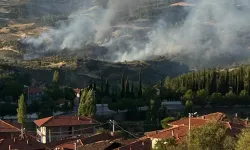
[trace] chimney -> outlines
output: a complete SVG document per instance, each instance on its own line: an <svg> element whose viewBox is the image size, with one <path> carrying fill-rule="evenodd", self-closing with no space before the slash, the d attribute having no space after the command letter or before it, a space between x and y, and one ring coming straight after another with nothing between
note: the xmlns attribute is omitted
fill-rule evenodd
<svg viewBox="0 0 250 150"><path fill-rule="evenodd" d="M29 140L27 140L27 146L29 144Z"/></svg>
<svg viewBox="0 0 250 150"><path fill-rule="evenodd" d="M174 138L174 128L172 131L172 135Z"/></svg>
<svg viewBox="0 0 250 150"><path fill-rule="evenodd" d="M74 150L77 150L77 145L78 144L74 143Z"/></svg>

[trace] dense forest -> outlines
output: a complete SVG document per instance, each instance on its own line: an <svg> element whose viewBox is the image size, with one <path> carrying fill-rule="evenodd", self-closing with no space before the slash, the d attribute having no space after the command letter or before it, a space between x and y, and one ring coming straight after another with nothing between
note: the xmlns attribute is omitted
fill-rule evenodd
<svg viewBox="0 0 250 150"><path fill-rule="evenodd" d="M204 106L208 104L212 105L221 106L245 105L249 105L250 101L248 100L250 91L250 68L247 66L241 66L241 67L229 69L207 69L197 72L192 72L173 78L166 78L165 82L165 86L168 91L167 97L173 97L182 98L186 103L186 100L191 100L194 104Z"/></svg>

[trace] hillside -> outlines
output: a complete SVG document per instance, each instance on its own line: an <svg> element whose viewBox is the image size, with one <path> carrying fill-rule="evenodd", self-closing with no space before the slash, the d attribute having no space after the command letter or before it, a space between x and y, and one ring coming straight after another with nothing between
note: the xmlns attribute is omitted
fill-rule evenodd
<svg viewBox="0 0 250 150"><path fill-rule="evenodd" d="M53 73L55 69L59 69L60 73L60 81L65 85L71 85L77 87L84 87L92 79L98 80L103 79L109 79L110 83L119 84L121 76L124 73L129 79L138 82L138 75L140 71L142 72L144 84L153 84L159 81L167 76L171 76L171 77L185 73L189 71L187 66L178 64L177 62L172 62L164 59L160 60L144 61L136 61L124 63L115 63L96 60L84 59L80 58L76 59L65 58L59 57L43 57L45 58L24 61L8 62L1 62L2 66L6 66L3 68L9 68L26 73L30 74L34 79L48 83L50 83L52 80Z"/></svg>
<svg viewBox="0 0 250 150"><path fill-rule="evenodd" d="M1 17L0 42L0 52L1 58L8 59L16 58L15 59L23 60L59 55L63 57L73 57L77 56L91 59L104 60L110 62L121 62L138 60L142 61L147 60L151 60L159 56L164 56L171 61L179 62L185 64L191 68L197 70L209 67L227 67L234 64L249 63L249 33L248 14L250 11L248 3L242 2L230 2L226 1L216 2L215 0L198 2L192 1L184 2L180 0L169 1L159 0L155 1L149 0L141 1L137 0L133 1L129 0L106 3L109 1L91 0L67 0L63 1L59 0L52 1L46 0L13 0L1 2L1 9L0 13ZM226 16L225 11L230 12ZM214 9L215 4L218 9Z"/></svg>

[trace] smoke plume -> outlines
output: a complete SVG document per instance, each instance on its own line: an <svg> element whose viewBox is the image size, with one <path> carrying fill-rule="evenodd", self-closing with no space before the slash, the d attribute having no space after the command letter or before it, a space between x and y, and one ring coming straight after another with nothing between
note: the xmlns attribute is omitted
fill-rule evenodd
<svg viewBox="0 0 250 150"><path fill-rule="evenodd" d="M100 1L93 2L91 7L80 9L69 16L68 23L63 23L57 28L53 28L46 32L41 34L38 38L30 38L24 39L24 41L37 47L46 42L46 46L45 51L65 49L72 49L70 50L80 49L88 44L97 44L108 48L108 55L107 59L113 61L122 61L141 60L148 59L153 56L169 55L169 57L183 61L187 60L195 65L201 65L208 61L212 61L216 58L220 58L223 54L229 62L236 59L248 59L250 55L248 47L250 43L250 25L248 21L250 18L250 2L247 0L235 1L221 0L206 0L194 1L188 0L180 6L165 4L168 2L164 0L156 4L155 0L108 0L100 5ZM159 13L152 14L159 9ZM182 19L175 19L178 17Z"/></svg>

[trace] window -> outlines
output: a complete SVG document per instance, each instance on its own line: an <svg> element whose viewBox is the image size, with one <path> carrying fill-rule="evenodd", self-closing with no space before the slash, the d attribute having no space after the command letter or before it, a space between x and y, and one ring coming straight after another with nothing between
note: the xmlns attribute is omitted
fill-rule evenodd
<svg viewBox="0 0 250 150"><path fill-rule="evenodd" d="M68 132L69 130L68 134L72 134L72 126L69 126Z"/></svg>

